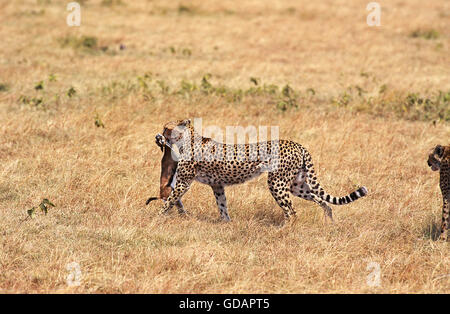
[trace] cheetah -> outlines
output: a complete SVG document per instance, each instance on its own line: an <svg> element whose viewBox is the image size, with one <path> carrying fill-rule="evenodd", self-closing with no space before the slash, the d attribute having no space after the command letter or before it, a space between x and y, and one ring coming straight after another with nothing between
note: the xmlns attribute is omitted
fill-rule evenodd
<svg viewBox="0 0 450 314"><path fill-rule="evenodd" d="M450 145L446 146L437 145L429 155L427 162L432 171L440 171L440 187L443 199L443 205L442 222L440 236L441 241L450 238L448 230L450 222L449 223L450 217ZM448 233L446 238L445 233Z"/></svg>
<svg viewBox="0 0 450 314"><path fill-rule="evenodd" d="M264 172L268 173L268 187L273 197L284 213L285 221L296 214L290 198L290 194L318 204L324 211L324 215L333 221L332 210L327 204L342 205L350 203L368 194L367 187L361 187L344 197L336 197L326 193L319 183L315 172L310 154L302 145L288 140L276 140L245 144L224 144L202 136L195 131L191 120L179 120L165 124L162 135L169 145L177 146L180 156L177 166L176 175L176 184L163 206L161 213L166 215L187 191L194 180L210 186L215 196L221 219L225 221L230 221L225 193L225 186L243 183L258 176ZM185 209L179 208L180 215Z"/></svg>

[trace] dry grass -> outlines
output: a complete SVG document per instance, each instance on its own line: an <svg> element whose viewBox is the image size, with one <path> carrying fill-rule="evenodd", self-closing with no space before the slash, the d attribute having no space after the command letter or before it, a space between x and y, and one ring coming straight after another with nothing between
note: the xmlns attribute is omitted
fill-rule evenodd
<svg viewBox="0 0 450 314"><path fill-rule="evenodd" d="M22 1L0 3L2 49L0 58L0 292L24 292L285 293L322 292L379 293L450 293L450 265L449 244L435 241L436 229L440 227L441 205L437 174L430 171L425 163L428 150L438 143L448 144L450 125L443 119L397 114L386 105L374 112L355 101L345 106L337 106L331 101L356 84L367 91L367 97L377 97L381 86L394 95L416 93L429 97L450 90L450 46L449 3L443 0L426 3L418 0L382 2L382 28L369 28L366 24L366 1L190 1L83 1L81 28L66 27L65 1ZM190 214L187 218L158 216L159 203L144 207L146 198L158 193L160 152L153 139L165 121L187 117L202 117L205 125L279 125L282 138L295 140L310 149L322 184L332 194L347 194L356 184L368 186L370 195L344 207L334 206L335 224L325 225L320 207L296 198L297 220L282 227L282 213L269 194L264 176L244 185L228 188L227 195L232 223L220 223L211 190L196 183L183 199ZM174 95L182 80L199 82L206 73L212 73L214 83L233 90L250 88L250 76L281 87L288 84L304 95L309 88L315 91L314 97L301 97L297 107L280 111L271 95L249 95L236 102L219 95L196 92ZM83 273L80 287L67 287L67 263L78 262ZM366 284L368 262L381 264L381 287L371 287ZM58 206L25 221L27 209L37 205L46 197ZM146 88L138 78L152 72L152 88ZM83 45L82 36L97 38ZM433 33L430 39L412 34ZM160 79L170 91L157 86Z"/></svg>

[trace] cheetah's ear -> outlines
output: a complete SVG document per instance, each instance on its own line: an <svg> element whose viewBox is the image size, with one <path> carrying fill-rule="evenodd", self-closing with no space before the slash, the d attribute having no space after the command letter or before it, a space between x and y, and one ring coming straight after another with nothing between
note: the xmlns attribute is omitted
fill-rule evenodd
<svg viewBox="0 0 450 314"><path fill-rule="evenodd" d="M442 146L441 145L437 145L435 148L434 153L435 154L440 157L442 157L444 152L444 150Z"/></svg>

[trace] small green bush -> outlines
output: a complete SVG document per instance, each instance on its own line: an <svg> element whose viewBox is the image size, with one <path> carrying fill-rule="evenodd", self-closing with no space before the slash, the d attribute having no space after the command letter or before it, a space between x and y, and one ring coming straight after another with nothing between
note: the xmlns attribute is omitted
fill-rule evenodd
<svg viewBox="0 0 450 314"><path fill-rule="evenodd" d="M98 41L97 37L93 36L84 36L78 37L69 35L58 39L59 44L63 48L71 48L77 51L89 53L102 52L106 52L107 47L98 47Z"/></svg>
<svg viewBox="0 0 450 314"><path fill-rule="evenodd" d="M431 40L439 38L440 36L439 32L433 29L427 30L422 30L418 29L418 30L413 31L410 36L414 38L423 38L429 40Z"/></svg>
<svg viewBox="0 0 450 314"><path fill-rule="evenodd" d="M9 85L5 83L0 83L0 92L5 92L9 90Z"/></svg>

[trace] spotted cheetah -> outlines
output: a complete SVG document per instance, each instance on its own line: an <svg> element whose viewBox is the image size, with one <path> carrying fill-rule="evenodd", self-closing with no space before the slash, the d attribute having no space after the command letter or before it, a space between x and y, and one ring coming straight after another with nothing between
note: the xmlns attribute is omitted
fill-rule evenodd
<svg viewBox="0 0 450 314"><path fill-rule="evenodd" d="M449 223L450 217L450 146L445 146L437 145L429 155L427 163L430 168L434 171L440 171L440 187L443 199L443 207L442 222L440 238L442 240L449 239L450 237L448 230L450 222ZM447 233L447 237L445 237L445 233Z"/></svg>
<svg viewBox="0 0 450 314"><path fill-rule="evenodd" d="M288 140L279 140L245 144L224 144L202 136L196 132L190 120L179 120L174 122L169 122L164 126L163 137L169 144L178 148L180 155L176 172L176 184L163 207L161 213L167 214L187 191L194 180L208 185L212 188L222 220L230 221L225 194L225 186L243 183L258 176L264 172L268 172L268 183L269 189L276 202L282 209L286 220L296 214L290 199L290 194L316 203L323 208L325 216L332 220L332 210L327 204L343 205L354 201L368 194L366 187L362 187L343 197L336 197L326 193L320 185L315 172L310 154L302 145ZM179 213L184 213L184 210L179 208Z"/></svg>

